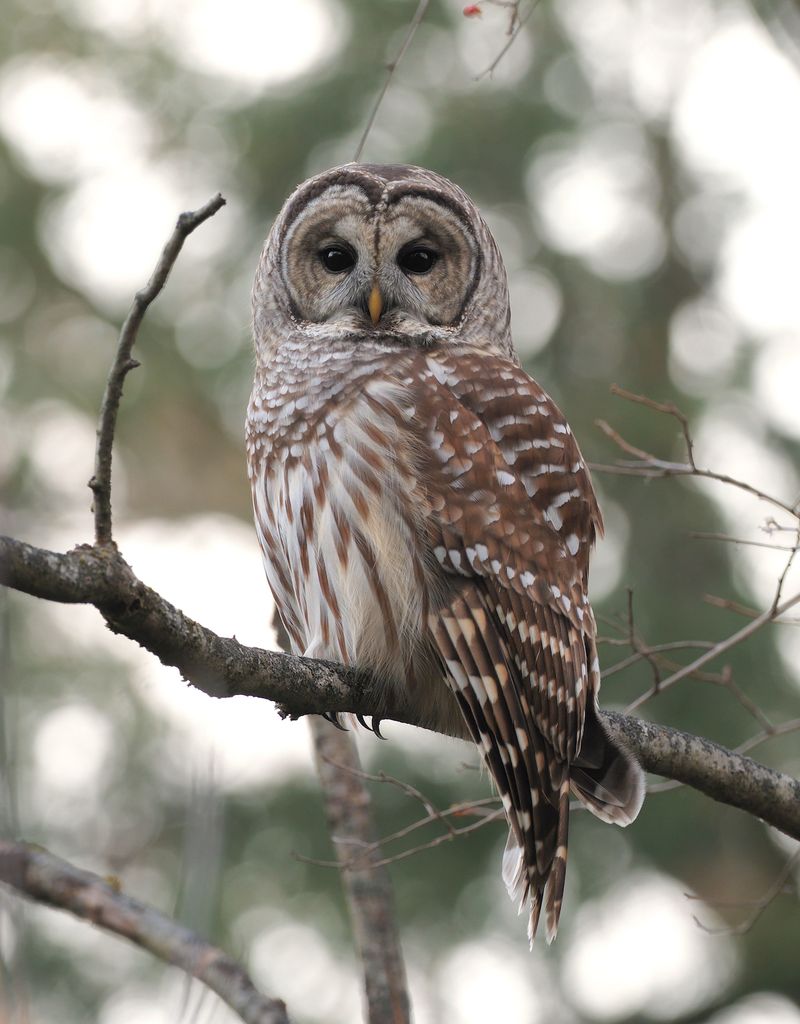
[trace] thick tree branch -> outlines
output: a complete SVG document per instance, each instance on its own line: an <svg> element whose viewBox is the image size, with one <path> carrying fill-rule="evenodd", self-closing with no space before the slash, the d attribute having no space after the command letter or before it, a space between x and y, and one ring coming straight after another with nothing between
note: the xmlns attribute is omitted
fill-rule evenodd
<svg viewBox="0 0 800 1024"><path fill-rule="evenodd" d="M384 718L428 728L391 690L367 676L337 665L246 647L234 639L220 637L188 617L139 580L121 556L111 548L79 547L65 554L43 550L10 538L0 538L0 583L37 597L68 603L90 603L99 609L112 631L126 635L157 656L165 664L177 667L188 681L211 696L224 697L242 694L275 700L290 717L336 711ZM635 718L606 712L603 716L610 730L630 747L646 770L686 783L714 799L753 814L796 839L800 839L800 781L701 738Z"/></svg>
<svg viewBox="0 0 800 1024"><path fill-rule="evenodd" d="M604 711L602 716L611 735L621 740L636 756L648 771L686 784L717 801L735 806L754 815L796 839L800 839L800 780L774 770L746 756L735 753L707 739L619 713Z"/></svg>
<svg viewBox="0 0 800 1024"><path fill-rule="evenodd" d="M41 903L66 910L132 942L202 981L233 1009L246 1024L290 1024L285 1005L258 992L243 968L221 951L162 913L127 896L95 874L81 870L40 848L23 843L0 840L0 880L24 895Z"/></svg>

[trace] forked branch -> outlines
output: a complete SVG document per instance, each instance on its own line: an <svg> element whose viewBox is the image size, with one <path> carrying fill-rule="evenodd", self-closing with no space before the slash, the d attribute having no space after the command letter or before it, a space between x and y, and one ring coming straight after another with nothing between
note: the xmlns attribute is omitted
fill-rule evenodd
<svg viewBox="0 0 800 1024"><path fill-rule="evenodd" d="M676 462L663 459L632 444L604 420L595 420L597 427L626 454L634 456L634 460L618 460L612 464L591 464L594 471L638 476L648 478L662 478L678 476L691 476L713 480L738 488L782 510L797 520L800 516L799 503L790 504L757 488L745 481L697 465L694 455L694 443L689 430L687 417L672 403L660 403L648 397L631 392L613 384L610 393L676 419L680 426L686 449L686 462Z"/></svg>

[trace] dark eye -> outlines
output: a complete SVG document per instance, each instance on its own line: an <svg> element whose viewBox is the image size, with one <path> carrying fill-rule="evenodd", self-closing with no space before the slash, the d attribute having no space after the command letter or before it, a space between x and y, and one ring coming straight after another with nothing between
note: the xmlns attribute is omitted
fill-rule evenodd
<svg viewBox="0 0 800 1024"><path fill-rule="evenodd" d="M426 274L432 269L438 259L437 253L427 247L417 246L401 254L398 259L398 264L404 272L412 274Z"/></svg>
<svg viewBox="0 0 800 1024"><path fill-rule="evenodd" d="M333 273L341 273L352 268L356 261L354 254L348 249L342 246L332 245L323 248L319 253L319 257L324 267L329 271Z"/></svg>

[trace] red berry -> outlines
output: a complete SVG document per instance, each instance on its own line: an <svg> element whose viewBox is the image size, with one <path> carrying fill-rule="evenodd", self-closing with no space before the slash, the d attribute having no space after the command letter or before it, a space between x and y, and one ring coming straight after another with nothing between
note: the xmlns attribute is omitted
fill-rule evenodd
<svg viewBox="0 0 800 1024"><path fill-rule="evenodd" d="M482 14L482 10L478 4L469 4L463 8L463 15L469 18L483 15Z"/></svg>

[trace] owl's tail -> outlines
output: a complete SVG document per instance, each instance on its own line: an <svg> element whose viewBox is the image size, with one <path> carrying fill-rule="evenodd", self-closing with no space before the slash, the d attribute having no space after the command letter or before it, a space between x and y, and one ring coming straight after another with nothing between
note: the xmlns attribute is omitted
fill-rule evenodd
<svg viewBox="0 0 800 1024"><path fill-rule="evenodd" d="M545 913L545 936L549 945L556 937L564 894L568 845L570 783L569 776L566 772L556 794L558 806L550 808L548 833L536 845L547 866L543 873L538 865L527 860L512 828L509 833L503 858L503 878L510 897L517 904L520 914L527 905L529 909L528 938L532 950L542 909Z"/></svg>
<svg viewBox="0 0 800 1024"><path fill-rule="evenodd" d="M579 754L571 766L570 777L574 794L592 813L602 820L624 826L630 824L638 814L643 802L645 791L644 773L632 755L609 737L598 715L596 700L587 702L583 738Z"/></svg>
<svg viewBox="0 0 800 1024"><path fill-rule="evenodd" d="M561 765L563 774L560 780L550 777L550 786L545 785L542 793L536 842L536 861L525 855L513 827L510 831L503 858L503 878L511 898L521 911L528 905L530 910L528 936L532 945L543 909L546 939L549 944L556 936L564 892L568 843L569 805L571 791L595 815L605 821L624 826L633 821L641 808L644 796L644 773L632 756L609 737L600 721L595 700L590 700L586 710L582 745L578 756L571 766ZM551 774L556 766L551 764Z"/></svg>

